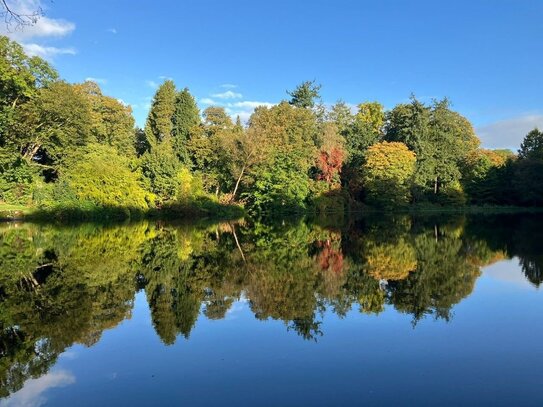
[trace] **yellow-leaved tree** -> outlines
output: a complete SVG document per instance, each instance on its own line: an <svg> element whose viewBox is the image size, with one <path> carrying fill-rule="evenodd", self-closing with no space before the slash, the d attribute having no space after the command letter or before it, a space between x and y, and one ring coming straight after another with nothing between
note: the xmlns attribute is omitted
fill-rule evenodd
<svg viewBox="0 0 543 407"><path fill-rule="evenodd" d="M415 153L409 150L405 144L398 142L382 142L373 145L367 150L362 170L362 174L367 203L380 207L388 207L401 206L409 203L410 197L410 188L415 169L416 159Z"/></svg>

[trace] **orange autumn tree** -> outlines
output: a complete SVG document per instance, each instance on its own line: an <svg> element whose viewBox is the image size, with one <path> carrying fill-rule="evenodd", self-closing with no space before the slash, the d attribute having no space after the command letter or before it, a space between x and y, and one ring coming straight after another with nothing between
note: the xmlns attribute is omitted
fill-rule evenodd
<svg viewBox="0 0 543 407"><path fill-rule="evenodd" d="M340 182L339 178L346 154L345 155L344 141L342 137L338 134L335 126L330 123L324 126L322 137L323 137L322 144L319 150L316 161L316 167L318 171L316 178L319 181L325 181L331 188Z"/></svg>

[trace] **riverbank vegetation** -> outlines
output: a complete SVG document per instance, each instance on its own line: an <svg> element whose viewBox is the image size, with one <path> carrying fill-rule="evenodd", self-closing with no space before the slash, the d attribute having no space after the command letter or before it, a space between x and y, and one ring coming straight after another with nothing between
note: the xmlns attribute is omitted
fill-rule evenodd
<svg viewBox="0 0 543 407"><path fill-rule="evenodd" d="M247 123L232 119L222 107L209 106L202 113L188 88L179 88L169 79L156 90L144 129L136 128L130 107L115 98L104 95L96 83L71 84L61 80L54 68L42 59L25 55L21 46L5 37L0 38L0 204L9 209L19 205L46 216L106 216L125 217L167 213L177 216L212 214L239 215L244 210L255 213L298 212L341 212L368 207L387 210L424 205L451 207L479 205L537 206L543 204L543 133L535 129L527 135L517 155L507 150L483 150L470 122L452 109L447 99L423 103L415 97L387 111L379 102L363 102L354 108L341 101L332 106L325 106L319 97L320 85L306 81L287 94L289 98L271 107L257 107Z"/></svg>

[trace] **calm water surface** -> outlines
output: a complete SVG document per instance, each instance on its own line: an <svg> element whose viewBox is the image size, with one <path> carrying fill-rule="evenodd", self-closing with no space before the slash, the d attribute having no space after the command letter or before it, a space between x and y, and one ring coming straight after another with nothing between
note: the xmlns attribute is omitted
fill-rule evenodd
<svg viewBox="0 0 543 407"><path fill-rule="evenodd" d="M351 220L252 222L188 225L153 222L106 226L91 224L64 226L7 223L0 226L0 406L185 405L189 406L302 405L543 405L543 298L539 287L543 279L543 216L533 214L370 218Z"/></svg>

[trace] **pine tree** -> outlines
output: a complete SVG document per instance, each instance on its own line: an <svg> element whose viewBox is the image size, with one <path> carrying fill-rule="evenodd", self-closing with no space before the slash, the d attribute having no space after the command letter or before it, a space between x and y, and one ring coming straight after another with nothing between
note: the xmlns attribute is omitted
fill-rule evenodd
<svg viewBox="0 0 543 407"><path fill-rule="evenodd" d="M287 90L287 93L292 97L288 104L301 108L307 108L311 109L315 107L315 100L320 99L320 93L321 85L316 83L314 79L313 81L306 81L297 86L295 90L291 92Z"/></svg>

